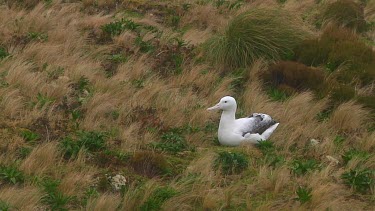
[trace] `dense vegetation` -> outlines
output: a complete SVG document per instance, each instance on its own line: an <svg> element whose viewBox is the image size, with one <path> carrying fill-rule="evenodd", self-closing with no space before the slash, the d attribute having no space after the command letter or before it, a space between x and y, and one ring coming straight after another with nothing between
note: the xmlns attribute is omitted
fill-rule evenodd
<svg viewBox="0 0 375 211"><path fill-rule="evenodd" d="M95 0L24 0L20 1L0 0L0 210L313 210L372 210L375 205L375 85L375 1L337 0L315 1L279 0L209 0L187 1ZM238 117L255 112L267 113L280 121L280 126L270 139L255 146L245 144L236 148L219 146L217 138L219 115L205 111L224 95L233 95L238 101Z"/></svg>

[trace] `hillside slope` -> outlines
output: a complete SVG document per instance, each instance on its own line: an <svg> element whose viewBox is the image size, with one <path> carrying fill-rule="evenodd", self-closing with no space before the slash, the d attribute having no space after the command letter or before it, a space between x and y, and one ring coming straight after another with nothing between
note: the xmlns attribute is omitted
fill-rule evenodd
<svg viewBox="0 0 375 211"><path fill-rule="evenodd" d="M375 205L374 191L375 161L375 51L375 5L373 1L325 0L259 0L245 1L239 0L161 1L127 0L28 0L22 1L0 0L0 210L372 210ZM219 113L205 111L225 95L234 96L238 102L237 118L256 112L269 114L281 123L269 141L256 146L223 147L218 144L217 135ZM336 9L353 12L356 21L344 19Z"/></svg>

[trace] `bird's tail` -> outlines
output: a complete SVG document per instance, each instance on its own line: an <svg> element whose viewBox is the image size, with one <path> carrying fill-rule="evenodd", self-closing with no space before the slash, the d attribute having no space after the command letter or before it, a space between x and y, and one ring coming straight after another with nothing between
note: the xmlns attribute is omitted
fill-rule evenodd
<svg viewBox="0 0 375 211"><path fill-rule="evenodd" d="M273 125L266 130L261 134L262 139L264 140L268 140L271 135L276 129L278 127L279 123L277 123Z"/></svg>

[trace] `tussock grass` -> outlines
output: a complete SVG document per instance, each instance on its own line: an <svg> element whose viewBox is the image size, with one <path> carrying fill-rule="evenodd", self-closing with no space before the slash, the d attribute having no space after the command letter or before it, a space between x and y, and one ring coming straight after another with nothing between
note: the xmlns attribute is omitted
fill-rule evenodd
<svg viewBox="0 0 375 211"><path fill-rule="evenodd" d="M351 0L339 0L337 1L332 3L327 6L322 15L323 19L323 22L334 22L339 25L343 26L356 30L360 32L366 30L366 22L364 18L364 9L362 5L361 4Z"/></svg>
<svg viewBox="0 0 375 211"><path fill-rule="evenodd" d="M314 28L314 18L327 2L289 0L282 4L275 0L236 1L175 1L157 2L132 0L128 1L55 1L37 4L33 0L20 2L10 7L11 0L0 3L0 209L21 210L53 209L90 210L336 210L372 210L374 187L368 170L374 170L375 137L372 114L373 79L364 75L366 84L361 86L353 81L359 72L351 72L348 60L364 63L372 60L361 54L363 48L370 56L374 31L370 28L364 34L356 34L347 30L331 28L327 30ZM238 101L237 117L243 117L254 112L268 113L281 123L269 141L257 147L245 144L231 149L218 145L217 132L220 114L205 111L224 95L233 95ZM213 53L210 57L200 49L220 37L227 43L237 36L246 38L248 45L220 46L208 49ZM317 99L314 90L321 72L335 89ZM138 27L132 28L124 23L108 40L102 27L119 20L132 20ZM302 32L313 28L321 37L304 42L295 56L287 53L303 38ZM262 80L271 68L274 73L271 82L284 92L293 88L293 92L285 97L279 93L268 94L270 86ZM120 190L115 189L110 177L123 176L127 180ZM365 19L371 23L373 16L370 11L372 2L365 4ZM334 82L341 73L348 73L349 82L342 84ZM316 57L317 42L321 48L323 57ZM223 74L218 68L230 69L232 74ZM336 61L335 66L326 66L326 61ZM280 72L284 77L281 84L277 79ZM310 65L318 66L320 73L308 74L318 69ZM338 99L333 107L330 101L333 97ZM289 61L274 60L297 60L305 65ZM208 59L218 64L213 66Z"/></svg>
<svg viewBox="0 0 375 211"><path fill-rule="evenodd" d="M215 36L206 42L205 48L208 58L217 64L223 65L228 68L234 68L247 66L256 60L261 58L275 60L285 57L290 54L294 46L298 44L303 39L304 34L299 28L295 28L296 22L283 10L257 8L254 8L240 14L232 19L226 28L223 34Z"/></svg>

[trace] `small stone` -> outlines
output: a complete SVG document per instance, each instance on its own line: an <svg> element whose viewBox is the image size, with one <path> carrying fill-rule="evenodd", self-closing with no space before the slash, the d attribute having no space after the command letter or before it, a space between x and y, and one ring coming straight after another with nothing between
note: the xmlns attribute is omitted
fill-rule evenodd
<svg viewBox="0 0 375 211"><path fill-rule="evenodd" d="M119 174L116 175L112 177L110 177L110 179L111 183L115 190L119 190L124 186L126 185L127 181L125 177Z"/></svg>
<svg viewBox="0 0 375 211"><path fill-rule="evenodd" d="M314 146L319 144L320 142L320 141L315 139L311 139L310 141L311 145L313 145Z"/></svg>
<svg viewBox="0 0 375 211"><path fill-rule="evenodd" d="M327 155L326 157L330 162L335 164L338 165L339 164L339 160L331 156Z"/></svg>

